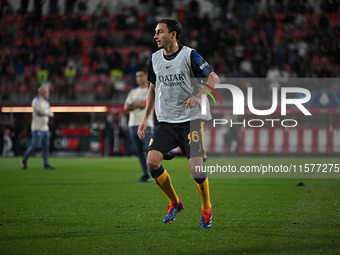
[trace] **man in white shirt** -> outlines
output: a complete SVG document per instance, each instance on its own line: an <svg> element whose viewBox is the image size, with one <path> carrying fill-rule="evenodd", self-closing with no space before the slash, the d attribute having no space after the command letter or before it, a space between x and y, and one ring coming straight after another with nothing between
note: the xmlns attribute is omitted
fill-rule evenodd
<svg viewBox="0 0 340 255"><path fill-rule="evenodd" d="M154 124L153 123L153 113L151 112L149 120L148 125L145 132L145 138L142 140L140 140L137 134L139 124L141 123L145 115L146 99L148 93L149 85L147 79L147 75L145 70L140 69L136 73L136 79L138 86L130 91L125 101L124 106L125 111L129 112L129 134L134 148L136 152L139 159L143 174L143 176L135 182L149 182L151 181L146 163L147 156L148 152L148 147L153 131Z"/></svg>
<svg viewBox="0 0 340 255"><path fill-rule="evenodd" d="M38 95L33 99L32 104L33 111L32 114L32 121L31 125L32 135L32 141L30 146L27 150L21 162L20 161L22 169L27 170L27 161L30 156L38 147L42 146L43 166L44 170L55 170L55 168L48 164L50 136L48 122L49 122L49 118L54 116L53 112L51 111L49 102L47 100L49 96L49 88L46 86L41 86L38 90Z"/></svg>

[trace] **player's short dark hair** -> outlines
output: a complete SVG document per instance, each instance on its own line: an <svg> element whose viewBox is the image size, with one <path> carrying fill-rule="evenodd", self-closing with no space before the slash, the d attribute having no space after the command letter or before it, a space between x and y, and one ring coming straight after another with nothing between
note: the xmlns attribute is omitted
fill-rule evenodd
<svg viewBox="0 0 340 255"><path fill-rule="evenodd" d="M162 23L166 24L170 34L170 32L176 31L176 40L178 41L180 39L182 27L181 23L178 20L170 18L166 18L161 20L157 24Z"/></svg>
<svg viewBox="0 0 340 255"><path fill-rule="evenodd" d="M141 71L142 73L143 71L146 75L148 73L147 68L143 66L141 66L142 67L139 67L136 69L136 73Z"/></svg>

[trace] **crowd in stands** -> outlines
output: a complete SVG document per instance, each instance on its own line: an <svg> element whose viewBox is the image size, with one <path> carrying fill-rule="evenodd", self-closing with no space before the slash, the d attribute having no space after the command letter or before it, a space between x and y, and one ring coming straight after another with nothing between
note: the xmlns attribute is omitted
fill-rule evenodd
<svg viewBox="0 0 340 255"><path fill-rule="evenodd" d="M118 12L114 12L99 4L94 13L88 14L86 10L86 1L66 1L68 5L63 14L59 13L56 7L57 0L51 2L48 15L42 15L38 5L34 12L28 13L24 5L16 14L11 11L10 4L1 0L0 63L0 90L3 100L9 100L8 94L15 93L35 92L38 85L49 81L61 100L64 96L72 100L78 93L96 93L104 95L98 99L112 100L117 93L126 92L134 85L134 76L138 66L146 65L151 54L157 48L153 38L155 24L160 17L169 16L179 19L183 26L182 43L196 49L213 67L221 77L266 77L283 75L289 77L340 77L340 48L339 1L290 1L260 0L256 1L244 0L240 1L214 0L208 1L214 6L210 12L205 12L197 0L186 1L182 6L171 1L152 0L141 0L138 6L123 8ZM73 5L78 4L77 11Z"/></svg>
<svg viewBox="0 0 340 255"><path fill-rule="evenodd" d="M243 77L340 77L340 39L339 0L286 0L212 0L206 1L212 9L202 5L202 1L193 0L181 1L149 0L139 0L138 5L117 7L113 10L99 2L94 12L89 13L86 0L66 0L65 12L58 11L58 0L49 0L48 14L43 14L41 10L43 1L33 1L37 5L32 12L28 10L28 0L21 0L20 9L14 11L10 1L0 0L0 103L9 104L30 104L38 86L47 82L51 84L53 105L59 102L97 103L95 102L122 103L128 90L135 85L134 78L137 67L146 65L151 54L157 49L153 38L155 25L163 17L178 18L183 25L182 43L196 49L213 67L220 77ZM6 131L15 144L14 155L21 155L26 145L25 139L29 136L29 115L18 115L15 122L5 129L0 126L0 140ZM124 114L115 113L113 128L120 141L124 141ZM14 95L28 94L27 101L12 101ZM122 153L120 149L125 142L119 142L112 153ZM96 95L85 101L81 101L80 95ZM82 121L76 121L81 127ZM340 89L336 86L331 89Z"/></svg>

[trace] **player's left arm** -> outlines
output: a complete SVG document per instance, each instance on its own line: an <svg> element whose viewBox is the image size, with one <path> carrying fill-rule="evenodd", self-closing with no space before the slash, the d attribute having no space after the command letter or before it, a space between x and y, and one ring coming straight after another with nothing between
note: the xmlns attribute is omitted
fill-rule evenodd
<svg viewBox="0 0 340 255"><path fill-rule="evenodd" d="M218 76L204 58L194 50L192 50L190 56L191 64L191 68L195 77L198 78L205 78L207 79L205 83L210 86L214 88L216 84L220 84L220 80ZM195 107L201 102L202 94L206 94L205 90L200 90L198 94L187 99L184 103L186 106L186 108L191 107L189 108L193 108Z"/></svg>
<svg viewBox="0 0 340 255"><path fill-rule="evenodd" d="M186 108L191 107L189 108L193 108L197 106L201 101L202 96L203 94L207 94L204 90L200 90L200 92L196 95L187 99L184 103L186 106ZM218 76L215 72L211 72L207 77L207 79L206 84L212 87L213 89L215 86L215 85L220 83L220 80Z"/></svg>

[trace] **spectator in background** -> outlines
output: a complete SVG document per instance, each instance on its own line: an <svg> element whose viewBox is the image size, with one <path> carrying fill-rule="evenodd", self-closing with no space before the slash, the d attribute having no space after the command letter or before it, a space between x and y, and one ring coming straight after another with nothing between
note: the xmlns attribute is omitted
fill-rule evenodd
<svg viewBox="0 0 340 255"><path fill-rule="evenodd" d="M3 127L4 129L3 125L0 125L0 154L2 155L4 144L4 136Z"/></svg>
<svg viewBox="0 0 340 255"><path fill-rule="evenodd" d="M224 125L222 132L224 133L224 146L225 144L224 152L227 153L232 154L236 154L238 153L238 149L241 143L239 139L239 128L237 125L233 125L227 126L229 125ZM236 122L238 121L237 116L232 116L231 112L227 111L226 111L224 115L224 119L228 120L229 124L230 122L231 121ZM237 145L233 146L233 141Z"/></svg>
<svg viewBox="0 0 340 255"><path fill-rule="evenodd" d="M60 0L50 0L49 11L50 16L52 14L58 14L58 1Z"/></svg>
<svg viewBox="0 0 340 255"><path fill-rule="evenodd" d="M9 66L8 58L2 57L0 60L0 87L1 95L0 99L3 100L7 100L9 97L8 92L8 88L5 87L8 86L4 83L5 79L5 78L8 74L7 69L8 64Z"/></svg>
<svg viewBox="0 0 340 255"><path fill-rule="evenodd" d="M48 122L49 122L49 118L54 116L53 112L51 111L49 102L47 100L49 96L49 88L46 86L41 86L38 90L38 96L35 97L32 102L32 106L33 110L32 115L32 122L31 126L32 134L32 142L30 146L27 150L21 162L20 161L22 169L27 170L27 161L30 156L36 149L42 145L43 167L44 170L55 170L55 168L50 165L48 161L49 152L50 136Z"/></svg>
<svg viewBox="0 0 340 255"><path fill-rule="evenodd" d="M22 15L25 15L27 12L29 1L30 0L20 0L20 10Z"/></svg>
<svg viewBox="0 0 340 255"><path fill-rule="evenodd" d="M47 59L52 57L59 60L62 66L71 58L93 58L89 61L90 73L104 69L99 57L109 48L116 49L110 58L104 57L109 66L107 73L114 69L124 71L125 75L124 80L127 85L133 83L136 69L139 65L144 64L153 50L152 27L156 16L163 16L167 13L178 16L189 29L183 31L183 39L204 56L209 56L209 60L220 74L229 77L241 77L245 75L263 78L273 62L289 65L298 77L339 77L340 53L338 35L339 26L337 1L269 1L265 0L251 1L216 1L213 10L205 9L202 1L187 1L179 6L177 14L173 3L162 1L139 0L138 8L127 2L112 1L106 6L99 2L93 13L81 11L91 1L85 0L50 0L46 5L50 12L61 16L47 15L40 19L43 0L17 0L21 5L19 13L24 14L18 20L13 16L12 6L15 1L0 0L0 8L2 28L0 38L0 56L8 58L8 74L1 72L6 81L6 88L2 87L1 97L10 99L5 94L16 80L13 65L20 56L29 70L46 61L48 65L49 76L63 76L62 68L57 74L52 62ZM312 60L317 57L329 57L329 66ZM124 90L124 83L119 83L115 91ZM67 15L63 16L64 7L58 11L57 7L64 4ZM108 93L107 99L111 99L114 92L112 88L112 94ZM87 14L92 16L73 15L74 13ZM122 9L118 15L111 15ZM81 69L76 66L78 75ZM33 11L27 14L27 8Z"/></svg>
<svg viewBox="0 0 340 255"><path fill-rule="evenodd" d="M240 63L244 57L244 49L245 51L244 45L242 45L240 40L238 40L237 39L236 44L234 47L234 55L236 60L237 68L238 70L239 68Z"/></svg>
<svg viewBox="0 0 340 255"><path fill-rule="evenodd" d="M116 90L120 90L124 88L125 86L125 84L123 82L123 78L124 74L122 70L118 69L113 69L110 71L111 85L110 98L112 98Z"/></svg>
<svg viewBox="0 0 340 255"><path fill-rule="evenodd" d="M19 58L14 64L15 71L16 77L16 81L14 82L18 85L22 85L24 82L24 73L25 65L22 58L20 56Z"/></svg>
<svg viewBox="0 0 340 255"><path fill-rule="evenodd" d="M75 85L76 77L77 73L74 67L74 66L71 65L67 67L64 72L65 84L66 90L66 94L69 98L74 99L75 99Z"/></svg>
<svg viewBox="0 0 340 255"><path fill-rule="evenodd" d="M97 66L95 72L99 74L107 74L108 72L108 67L109 69L108 65L103 56L101 56Z"/></svg>
<svg viewBox="0 0 340 255"><path fill-rule="evenodd" d="M10 127L6 127L4 131L3 140L3 145L2 156L13 156L13 141L12 137L13 135Z"/></svg>
<svg viewBox="0 0 340 255"><path fill-rule="evenodd" d="M124 113L119 113L118 117L119 119L119 124L118 122L119 130L119 155L125 155L128 150L129 150L127 142L128 130L128 118L126 114Z"/></svg>
<svg viewBox="0 0 340 255"><path fill-rule="evenodd" d="M279 83L280 77L280 71L277 63L274 63L268 70L266 74L266 77L267 79L270 83L269 88L270 86L270 92L272 88L277 87L275 88L280 88L280 81ZM268 92L269 91L266 91L266 95Z"/></svg>
<svg viewBox="0 0 340 255"><path fill-rule="evenodd" d="M76 2L76 0L66 0L65 3L65 11L66 15L69 15L74 13L74 6Z"/></svg>
<svg viewBox="0 0 340 255"><path fill-rule="evenodd" d="M240 71L247 77L252 77L253 75L253 66L250 58L248 57L245 58L245 59L241 61L240 66Z"/></svg>
<svg viewBox="0 0 340 255"><path fill-rule="evenodd" d="M150 182L151 180L149 176L148 169L146 163L147 156L149 143L153 132L153 113L150 114L149 121L149 126L146 127L145 134L145 138L142 140L140 140L137 134L139 124L143 119L145 114L146 100L148 92L148 87L147 74L145 70L139 69L136 73L136 79L138 87L131 90L127 97L125 101L124 106L125 111L129 112L129 132L132 143L139 160L142 170L143 176L135 182Z"/></svg>
<svg viewBox="0 0 340 255"><path fill-rule="evenodd" d="M42 13L42 0L34 0L34 11L35 17L37 21L37 25L38 23L41 19Z"/></svg>
<svg viewBox="0 0 340 255"><path fill-rule="evenodd" d="M113 150L113 126L114 126L112 114L108 114L105 121L104 138L104 156L108 156L112 154Z"/></svg>
<svg viewBox="0 0 340 255"><path fill-rule="evenodd" d="M37 80L38 86L41 86L43 83L48 81L49 79L49 74L47 66L47 64L42 64L40 69L37 71Z"/></svg>
<svg viewBox="0 0 340 255"><path fill-rule="evenodd" d="M13 12L11 6L12 5L9 5L7 0L1 0L0 3L0 20L7 14L11 13Z"/></svg>
<svg viewBox="0 0 340 255"><path fill-rule="evenodd" d="M87 0L78 0L77 4L78 10L78 14L80 15L84 15L86 14L87 6Z"/></svg>
<svg viewBox="0 0 340 255"><path fill-rule="evenodd" d="M116 88L115 87L118 82L122 82L124 74L122 70L123 62L122 56L116 51L115 51L113 52L112 53L107 60L109 70L109 74L111 79L111 88L110 99L111 99L114 93Z"/></svg>

